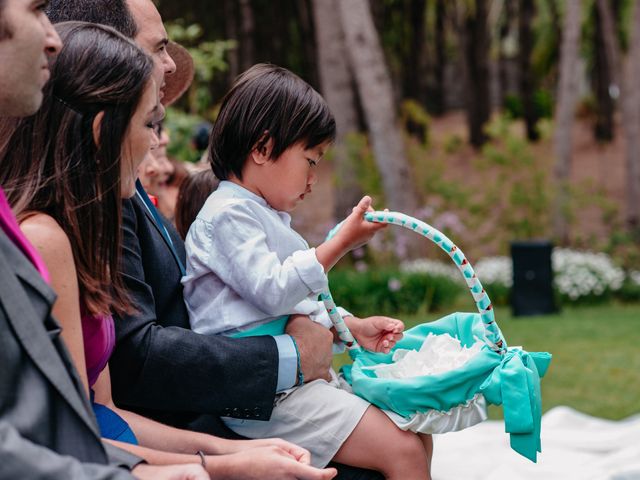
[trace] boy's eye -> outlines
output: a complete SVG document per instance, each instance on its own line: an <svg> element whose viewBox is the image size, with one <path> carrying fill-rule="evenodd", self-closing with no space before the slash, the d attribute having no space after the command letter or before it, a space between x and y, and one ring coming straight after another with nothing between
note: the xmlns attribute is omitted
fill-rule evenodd
<svg viewBox="0 0 640 480"><path fill-rule="evenodd" d="M307 159L307 160L310 166L313 167L317 165L317 162L315 160L308 158Z"/></svg>

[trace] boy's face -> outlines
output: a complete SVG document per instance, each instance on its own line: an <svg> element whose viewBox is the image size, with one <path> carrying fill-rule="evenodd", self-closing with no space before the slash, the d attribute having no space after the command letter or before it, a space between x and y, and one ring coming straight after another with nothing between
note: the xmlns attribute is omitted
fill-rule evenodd
<svg viewBox="0 0 640 480"><path fill-rule="evenodd" d="M42 9L46 6L45 0L5 0L0 19L0 78L0 111L1 115L18 116L31 115L37 111L42 101L42 88L49 78L49 72L47 56L56 54L62 47L61 40Z"/></svg>
<svg viewBox="0 0 640 480"><path fill-rule="evenodd" d="M257 186L261 194L272 208L280 211L291 212L312 190L313 185L317 182L317 165L329 145L329 141L306 150L304 142L298 142L287 149L276 159L266 161L262 166Z"/></svg>

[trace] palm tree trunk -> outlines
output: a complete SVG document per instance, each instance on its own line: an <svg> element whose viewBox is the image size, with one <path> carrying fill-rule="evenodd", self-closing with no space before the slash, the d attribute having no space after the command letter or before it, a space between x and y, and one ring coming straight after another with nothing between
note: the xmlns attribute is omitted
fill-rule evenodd
<svg viewBox="0 0 640 480"><path fill-rule="evenodd" d="M338 1L342 19L348 53L366 120L377 164L382 174L384 191L389 207L406 212L414 212L417 204L411 181L411 177L397 117L391 81L368 4L367 0Z"/></svg>
<svg viewBox="0 0 640 480"><path fill-rule="evenodd" d="M391 80L375 26L369 4L367 0L338 1L351 68L355 79L377 166L380 172L387 205L390 209L412 214L416 211L418 202L411 179L411 174L398 121ZM403 245L408 245L408 254L414 254L415 236L407 232L393 232L398 242Z"/></svg>
<svg viewBox="0 0 640 480"><path fill-rule="evenodd" d="M347 146L345 141L349 134L358 130L358 119L353 79L349 66L340 16L337 4L339 0L313 0L312 4L315 27L319 76L321 91L335 117L337 128L337 135L333 151L335 177L334 214L337 219L342 219L362 197L362 190L358 181L356 167L353 160L349 158Z"/></svg>
<svg viewBox="0 0 640 480"><path fill-rule="evenodd" d="M627 224L631 231L636 232L640 226L640 81L640 7L636 4L634 10L632 25L631 39L624 69L624 91L625 95L622 108L625 128L627 175Z"/></svg>
<svg viewBox="0 0 640 480"><path fill-rule="evenodd" d="M537 141L540 135L537 129L538 116L535 105L534 99L536 83L535 74L531 64L531 56L533 49L533 40L532 26L535 15L535 5L533 0L521 0L520 5L519 19L520 67L520 83L524 118L526 126L527 138L531 141Z"/></svg>
<svg viewBox="0 0 640 480"><path fill-rule="evenodd" d="M572 132L578 88L577 81L578 77L577 68L581 21L581 0L567 0L566 7L560 55L560 70L555 121L556 127L554 141L555 145L556 161L554 170L556 183L558 188L554 207L554 233L556 240L562 244L566 244L569 237L567 215L567 210L569 206L569 180L571 164L572 138Z"/></svg>

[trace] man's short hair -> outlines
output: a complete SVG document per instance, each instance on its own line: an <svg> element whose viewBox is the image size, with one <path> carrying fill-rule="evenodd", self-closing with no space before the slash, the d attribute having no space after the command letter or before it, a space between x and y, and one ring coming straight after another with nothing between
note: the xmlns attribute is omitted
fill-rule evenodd
<svg viewBox="0 0 640 480"><path fill-rule="evenodd" d="M126 0L50 0L45 12L53 24L68 21L82 21L101 24L109 26L115 29L127 37L133 38L137 35L138 27L127 5Z"/></svg>

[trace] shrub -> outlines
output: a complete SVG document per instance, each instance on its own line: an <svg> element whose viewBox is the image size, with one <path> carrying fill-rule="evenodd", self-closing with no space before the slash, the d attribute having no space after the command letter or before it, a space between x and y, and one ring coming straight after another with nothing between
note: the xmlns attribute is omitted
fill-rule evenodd
<svg viewBox="0 0 640 480"><path fill-rule="evenodd" d="M444 275L430 275L422 273L405 272L394 270L382 270L374 269L360 272L346 269L333 270L329 275L329 282L331 291L336 303L360 316L379 315L397 316L404 314L417 314L443 310L453 304L458 296L463 290L460 283Z"/></svg>
<svg viewBox="0 0 640 480"><path fill-rule="evenodd" d="M584 252L560 248L555 248L552 255L552 263L554 274L554 289L559 300L565 303L598 303L616 297L626 301L640 300L640 271L632 271L626 277L623 270L615 265L611 258L603 253ZM512 261L508 256L483 258L475 264L475 271L492 301L496 305L508 304L513 281ZM404 271L442 274L455 281L456 277L461 278L455 267L444 263L422 259L403 263L401 267Z"/></svg>
<svg viewBox="0 0 640 480"><path fill-rule="evenodd" d="M512 274L511 259L507 257L488 257L479 261L475 264L474 269L489 297L494 305L507 305L509 301L512 283ZM426 259L419 259L416 260L401 263L401 271L442 276L451 279L466 291L466 284L459 270L452 264Z"/></svg>
<svg viewBox="0 0 640 480"><path fill-rule="evenodd" d="M610 297L612 293L621 289L625 276L623 270L614 265L609 256L603 253L580 252L567 249L555 248L552 256L554 275L554 283L557 290L563 300L589 302L604 300Z"/></svg>

